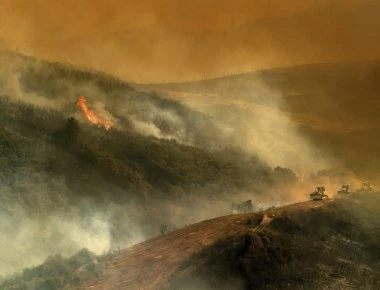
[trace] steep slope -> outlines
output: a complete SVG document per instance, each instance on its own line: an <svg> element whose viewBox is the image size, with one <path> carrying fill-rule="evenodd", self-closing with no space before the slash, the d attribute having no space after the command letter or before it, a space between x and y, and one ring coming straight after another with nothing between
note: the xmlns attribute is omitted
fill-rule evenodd
<svg viewBox="0 0 380 290"><path fill-rule="evenodd" d="M48 256L58 252L67 257L85 246L98 254L113 248L135 243L159 234L161 225L165 225L170 229L230 212L231 202L256 196L261 203L274 202L264 192L281 182L276 173L253 154L247 154L237 149L232 149L212 134L220 135L211 119L205 115L176 102L163 99L156 95L139 92L128 85L111 77L89 72L78 71L69 67L6 54L4 64L9 64L9 74L3 71L0 101L0 224L7 234L2 236L2 242L0 274L5 275L42 262ZM92 95L87 100L92 109L111 118L114 123L109 132L90 123L75 105L76 98L83 93ZM155 126L160 136L152 135L136 126L136 120L147 127ZM123 106L132 113L124 117L118 110L123 110ZM290 174L288 181L296 182L294 174ZM289 199L286 191L279 202ZM213 127L211 136L206 132Z"/></svg>
<svg viewBox="0 0 380 290"><path fill-rule="evenodd" d="M0 95L6 95L35 105L44 106L57 110L68 116L73 116L82 121L86 121L75 105L80 96L85 96L90 106L110 120L115 128L119 130L131 130L147 136L153 136L159 138L174 139L182 143L210 148L218 147L218 141L223 141L223 137L218 127L208 116L177 102L162 98L154 93L146 93L133 89L129 84L109 75L91 70L80 70L74 67L62 64L48 62L8 52L1 52L0 57L0 63L2 67L0 71Z"/></svg>

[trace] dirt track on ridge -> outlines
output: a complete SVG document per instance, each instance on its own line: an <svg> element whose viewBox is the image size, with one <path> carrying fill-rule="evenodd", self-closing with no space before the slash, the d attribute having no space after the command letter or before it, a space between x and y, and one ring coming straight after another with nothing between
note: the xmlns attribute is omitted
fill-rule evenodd
<svg viewBox="0 0 380 290"><path fill-rule="evenodd" d="M108 263L102 277L96 280L88 282L79 289L102 289L106 290L129 289L142 289L147 290L160 289L185 261L195 254L214 243L220 238L224 236L230 236L243 233L247 231L247 220L255 214L239 214L237 215L223 216L191 225L179 230L146 241L121 251L121 254ZM281 213L282 210L291 211L316 207L320 207L329 202L329 200L323 200L321 201L308 201L270 209L264 211L264 218L260 225L253 230L265 226L270 223L272 216Z"/></svg>

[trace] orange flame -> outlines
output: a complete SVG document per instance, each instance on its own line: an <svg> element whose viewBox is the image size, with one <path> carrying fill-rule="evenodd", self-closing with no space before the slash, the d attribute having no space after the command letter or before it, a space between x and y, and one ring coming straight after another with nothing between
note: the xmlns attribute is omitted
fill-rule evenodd
<svg viewBox="0 0 380 290"><path fill-rule="evenodd" d="M84 96L80 96L79 100L76 102L76 106L78 106L83 112L89 121L99 126L103 126L106 130L109 130L110 129L112 125L111 121L107 119L97 115L91 110L88 108L87 103L87 102Z"/></svg>

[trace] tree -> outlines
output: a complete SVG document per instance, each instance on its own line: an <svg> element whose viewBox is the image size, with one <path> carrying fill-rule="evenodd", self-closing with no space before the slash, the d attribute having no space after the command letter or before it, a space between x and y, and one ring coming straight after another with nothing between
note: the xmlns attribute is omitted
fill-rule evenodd
<svg viewBox="0 0 380 290"><path fill-rule="evenodd" d="M75 138L77 134L78 134L80 130L79 125L79 123L75 118L71 117L67 119L66 131L68 135L68 137Z"/></svg>

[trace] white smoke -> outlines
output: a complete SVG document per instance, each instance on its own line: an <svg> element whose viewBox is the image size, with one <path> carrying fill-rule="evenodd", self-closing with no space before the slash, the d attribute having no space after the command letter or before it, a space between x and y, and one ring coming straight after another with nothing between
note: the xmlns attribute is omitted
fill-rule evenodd
<svg viewBox="0 0 380 290"><path fill-rule="evenodd" d="M199 92L195 89L189 92L185 89L181 93L181 87L175 91L162 91L170 98L178 99L190 106L205 113L212 115L224 136L222 136L226 143L243 149L247 152L256 155L267 164L273 167L280 166L294 169L299 175L306 174L330 167L338 164L336 160L315 146L305 137L299 133L299 126L305 125L314 128L325 125L323 123L319 124L320 120L306 116L295 116L285 111L286 105L281 93L269 87L257 77L237 90L234 83L232 87L223 87L219 88L217 84L210 88L210 92L200 87Z"/></svg>
<svg viewBox="0 0 380 290"><path fill-rule="evenodd" d="M0 227L2 234L0 238L0 276L9 274L24 268L41 264L47 256L55 254L71 255L83 248L87 248L91 251L100 254L108 250L111 244L110 227L109 219L104 211L96 210L95 206L88 201L78 200L78 205L71 205L67 194L68 190L62 180L56 180L42 174L34 173L29 173L28 178L21 174L15 180L11 188L5 185L1 187ZM90 207L91 211L83 212L83 207ZM50 180L48 184L42 182L42 180Z"/></svg>

